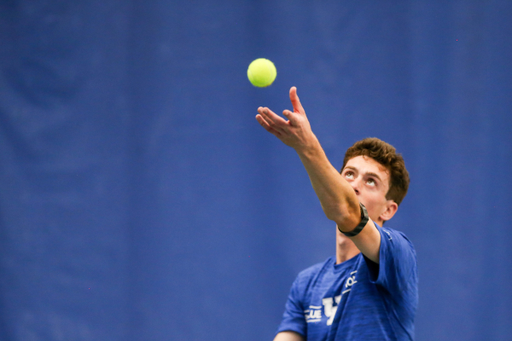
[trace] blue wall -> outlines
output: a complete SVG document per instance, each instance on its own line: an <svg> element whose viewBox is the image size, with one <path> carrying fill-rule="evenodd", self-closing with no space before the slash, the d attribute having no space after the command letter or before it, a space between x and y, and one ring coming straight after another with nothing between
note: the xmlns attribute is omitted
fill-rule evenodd
<svg viewBox="0 0 512 341"><path fill-rule="evenodd" d="M412 180L410 190L397 215L387 225L407 233L417 248L420 276L420 301L416 326L417 340L512 340L511 237L507 224L512 220L512 156L512 1L395 1L205 1L139 1L103 0L57 1L2 0L0 10L0 340L190 340L271 340L279 323L290 285L299 271L334 254L335 225L325 218L296 153L262 129L254 118L258 105L268 106L278 112L290 107L288 89L295 85L315 131L335 168L341 167L344 150L361 137L377 136L391 143L404 155ZM269 88L254 88L245 77L248 64L257 57L271 58L278 68L277 81Z"/></svg>

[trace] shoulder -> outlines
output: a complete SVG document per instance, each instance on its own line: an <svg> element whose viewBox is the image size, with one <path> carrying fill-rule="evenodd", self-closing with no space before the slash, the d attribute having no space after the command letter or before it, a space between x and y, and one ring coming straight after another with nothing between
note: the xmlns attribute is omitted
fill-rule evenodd
<svg viewBox="0 0 512 341"><path fill-rule="evenodd" d="M323 262L318 263L311 266L301 271L297 276L294 283L294 286L303 287L308 287L313 283L318 281L329 269L333 267L334 263L334 257L330 257Z"/></svg>
<svg viewBox="0 0 512 341"><path fill-rule="evenodd" d="M376 226L379 231L381 235L381 243L388 243L392 244L401 245L409 248L414 251L414 246L410 239L402 232L388 227L381 227L376 224Z"/></svg>
<svg viewBox="0 0 512 341"><path fill-rule="evenodd" d="M296 302L300 302L301 306L305 307L309 306L312 296L317 292L319 288L324 288L329 280L333 267L335 257L331 257L324 262L318 263L303 270L298 274L291 288L289 298Z"/></svg>

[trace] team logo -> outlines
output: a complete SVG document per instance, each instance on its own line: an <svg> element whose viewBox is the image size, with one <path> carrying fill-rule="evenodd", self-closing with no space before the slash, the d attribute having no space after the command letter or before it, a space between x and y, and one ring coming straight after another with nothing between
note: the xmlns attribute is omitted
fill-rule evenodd
<svg viewBox="0 0 512 341"><path fill-rule="evenodd" d="M342 296L351 291L352 286L357 283L356 276L357 271L352 271L349 276L345 282L341 295L333 297L327 298L322 299L322 306L316 306L310 305L309 308L304 311L306 320L307 323L320 322L322 319L322 309L325 316L328 318L326 324L331 325L335 316L338 306L341 300Z"/></svg>

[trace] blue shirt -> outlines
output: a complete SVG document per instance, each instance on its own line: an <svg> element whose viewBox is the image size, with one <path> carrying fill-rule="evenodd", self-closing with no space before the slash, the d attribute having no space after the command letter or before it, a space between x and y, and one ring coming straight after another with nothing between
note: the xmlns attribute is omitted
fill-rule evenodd
<svg viewBox="0 0 512 341"><path fill-rule="evenodd" d="M301 272L292 285L281 324L276 332L293 331L304 336L307 341L323 341L414 340L414 321L418 299L416 254L412 244L403 233L387 228L376 226L382 236L379 254L379 265L360 254L340 264L336 264L336 258L332 257Z"/></svg>

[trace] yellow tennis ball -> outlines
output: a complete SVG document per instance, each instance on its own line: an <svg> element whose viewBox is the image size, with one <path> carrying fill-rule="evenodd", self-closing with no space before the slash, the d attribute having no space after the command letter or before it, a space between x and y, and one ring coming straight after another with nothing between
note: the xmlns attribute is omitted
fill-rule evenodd
<svg viewBox="0 0 512 341"><path fill-rule="evenodd" d="M269 60L264 58L259 58L250 63L247 71L247 75L249 80L254 86L259 87L266 87L272 84L276 78L277 72L275 65Z"/></svg>

